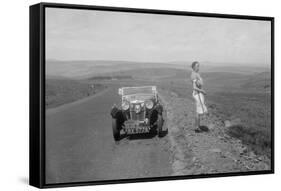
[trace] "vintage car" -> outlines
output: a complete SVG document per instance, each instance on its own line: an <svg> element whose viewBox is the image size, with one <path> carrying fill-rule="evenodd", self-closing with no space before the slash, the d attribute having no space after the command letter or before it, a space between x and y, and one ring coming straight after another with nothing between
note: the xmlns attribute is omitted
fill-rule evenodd
<svg viewBox="0 0 281 191"><path fill-rule="evenodd" d="M119 88L118 92L121 97L121 106L114 105L111 110L113 136L116 142L120 139L120 132L122 129L124 133L128 135L134 134L145 133L157 133L159 137L161 136L163 123L163 107L159 99L157 91L155 86L141 86L139 87L125 87Z"/></svg>

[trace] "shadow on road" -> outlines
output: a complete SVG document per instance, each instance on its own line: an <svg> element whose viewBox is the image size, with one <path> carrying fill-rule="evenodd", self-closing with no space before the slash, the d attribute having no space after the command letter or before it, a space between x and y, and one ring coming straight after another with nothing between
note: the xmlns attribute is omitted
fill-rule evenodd
<svg viewBox="0 0 281 191"><path fill-rule="evenodd" d="M155 132L152 132L148 133L136 134L128 135L128 137L130 140L137 139L149 139L154 138L157 134Z"/></svg>
<svg viewBox="0 0 281 191"><path fill-rule="evenodd" d="M200 127L199 125L199 129L204 132L208 132L209 130L209 128L207 126L203 125L201 125Z"/></svg>

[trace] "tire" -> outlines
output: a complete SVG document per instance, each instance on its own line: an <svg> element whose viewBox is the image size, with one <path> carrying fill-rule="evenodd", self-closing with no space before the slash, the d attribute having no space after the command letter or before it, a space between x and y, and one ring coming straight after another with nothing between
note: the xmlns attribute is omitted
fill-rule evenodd
<svg viewBox="0 0 281 191"><path fill-rule="evenodd" d="M117 119L113 118L112 119L112 123L113 137L115 141L119 141L120 140L120 136L119 123Z"/></svg>
<svg viewBox="0 0 281 191"><path fill-rule="evenodd" d="M158 114L157 123L157 131L158 137L161 137L162 135L163 121L164 123L163 116L159 114Z"/></svg>

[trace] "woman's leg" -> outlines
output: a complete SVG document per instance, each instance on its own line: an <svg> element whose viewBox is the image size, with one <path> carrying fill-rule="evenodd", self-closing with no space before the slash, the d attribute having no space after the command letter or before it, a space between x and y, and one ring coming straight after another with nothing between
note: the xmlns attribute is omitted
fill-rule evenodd
<svg viewBox="0 0 281 191"><path fill-rule="evenodd" d="M200 125L200 115L197 113L196 112L195 119L195 128L198 129L199 129Z"/></svg>
<svg viewBox="0 0 281 191"><path fill-rule="evenodd" d="M193 97L195 101L196 110L195 119L195 125L194 123L195 129L199 130L200 124L200 113L203 113L202 107L200 103L200 99L199 94L197 94L193 93Z"/></svg>
<svg viewBox="0 0 281 191"><path fill-rule="evenodd" d="M199 98L200 105L202 109L202 114L204 114L208 113L208 112L205 102L205 96L201 93L199 93L198 100Z"/></svg>
<svg viewBox="0 0 281 191"><path fill-rule="evenodd" d="M197 113L198 117L198 127L197 125L198 129L200 129L200 116L202 115L198 114Z"/></svg>

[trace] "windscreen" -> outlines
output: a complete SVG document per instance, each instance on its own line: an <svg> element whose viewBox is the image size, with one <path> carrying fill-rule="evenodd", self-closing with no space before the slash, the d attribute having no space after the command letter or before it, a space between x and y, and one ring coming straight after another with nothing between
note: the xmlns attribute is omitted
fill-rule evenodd
<svg viewBox="0 0 281 191"><path fill-rule="evenodd" d="M123 89L122 92L123 90L122 94L123 96L135 94L154 94L155 92L155 86L145 86L141 87L125 87L121 89Z"/></svg>

